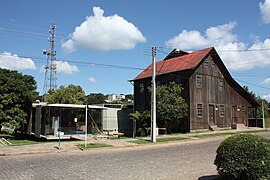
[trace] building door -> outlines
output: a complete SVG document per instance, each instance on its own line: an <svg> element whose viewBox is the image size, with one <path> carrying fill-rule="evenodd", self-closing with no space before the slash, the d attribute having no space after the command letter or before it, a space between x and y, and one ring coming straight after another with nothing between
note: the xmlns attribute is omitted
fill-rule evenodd
<svg viewBox="0 0 270 180"><path fill-rule="evenodd" d="M209 114L208 112L209 120L209 125L211 126L216 124L215 119L215 110L214 105L209 105Z"/></svg>
<svg viewBox="0 0 270 180"><path fill-rule="evenodd" d="M237 124L237 106L232 106L232 124Z"/></svg>

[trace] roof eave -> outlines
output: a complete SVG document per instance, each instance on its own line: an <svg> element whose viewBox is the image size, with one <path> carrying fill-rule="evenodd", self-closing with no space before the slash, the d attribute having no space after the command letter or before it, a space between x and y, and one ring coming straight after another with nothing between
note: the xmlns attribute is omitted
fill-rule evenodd
<svg viewBox="0 0 270 180"><path fill-rule="evenodd" d="M158 74L155 76L158 76L172 73L179 72L187 70L193 70L196 68L194 67L190 67L188 68L187 68L179 70L172 71ZM153 76L144 76L146 77L138 78L136 80L136 78L132 80L128 80L129 82L133 82L139 80L146 79L151 77Z"/></svg>

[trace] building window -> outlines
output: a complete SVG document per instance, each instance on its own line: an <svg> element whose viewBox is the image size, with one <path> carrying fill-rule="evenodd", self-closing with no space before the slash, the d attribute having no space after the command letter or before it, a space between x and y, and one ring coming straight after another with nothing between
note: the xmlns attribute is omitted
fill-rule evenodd
<svg viewBox="0 0 270 180"><path fill-rule="evenodd" d="M144 91L144 84L140 84L140 93L143 93Z"/></svg>
<svg viewBox="0 0 270 180"><path fill-rule="evenodd" d="M161 85L161 83L162 82L158 81L156 83L157 86Z"/></svg>
<svg viewBox="0 0 270 180"><path fill-rule="evenodd" d="M202 117L203 115L203 104L202 103L198 103L197 106L197 117Z"/></svg>
<svg viewBox="0 0 270 180"><path fill-rule="evenodd" d="M196 86L197 88L201 88L202 86L202 76L200 75L196 75Z"/></svg>
<svg viewBox="0 0 270 180"><path fill-rule="evenodd" d="M225 105L224 104L220 104L219 107L219 115L220 117L224 117L225 113Z"/></svg>
<svg viewBox="0 0 270 180"><path fill-rule="evenodd" d="M211 66L213 70L216 70L216 65L214 61L212 59L211 64Z"/></svg>
<svg viewBox="0 0 270 180"><path fill-rule="evenodd" d="M246 119L246 115L245 117L246 111L244 106L240 107L242 108L242 119Z"/></svg>
<svg viewBox="0 0 270 180"><path fill-rule="evenodd" d="M182 82L180 77L176 77L175 80L176 84L181 84Z"/></svg>
<svg viewBox="0 0 270 180"><path fill-rule="evenodd" d="M208 58L207 56L204 60L204 67L207 68L208 68L209 60L208 62Z"/></svg>
<svg viewBox="0 0 270 180"><path fill-rule="evenodd" d="M222 91L224 90L224 83L223 79L220 79L219 82L219 90Z"/></svg>

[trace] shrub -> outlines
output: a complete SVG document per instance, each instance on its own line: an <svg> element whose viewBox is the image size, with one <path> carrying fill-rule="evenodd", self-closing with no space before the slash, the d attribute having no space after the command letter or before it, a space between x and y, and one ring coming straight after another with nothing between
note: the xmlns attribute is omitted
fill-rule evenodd
<svg viewBox="0 0 270 180"><path fill-rule="evenodd" d="M255 135L249 134L239 134L241 135L236 135L228 138L221 143L217 150L217 154L214 163L217 167L217 170L220 175L229 179L246 179L244 180L270 179L270 141L261 137Z"/></svg>

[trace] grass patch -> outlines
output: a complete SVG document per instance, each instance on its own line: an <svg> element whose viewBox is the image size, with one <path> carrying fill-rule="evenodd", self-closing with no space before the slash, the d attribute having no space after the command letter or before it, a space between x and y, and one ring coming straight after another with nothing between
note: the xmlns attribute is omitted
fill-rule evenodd
<svg viewBox="0 0 270 180"><path fill-rule="evenodd" d="M85 144L78 144L77 147L81 149L97 148L112 147L112 145L110 145L102 143L91 143L86 145L88 146L86 147L85 148Z"/></svg>
<svg viewBox="0 0 270 180"><path fill-rule="evenodd" d="M190 138L182 137L173 137L171 138L159 138L158 137L157 142L164 142L177 141L186 140Z"/></svg>
<svg viewBox="0 0 270 180"><path fill-rule="evenodd" d="M21 134L11 134L13 135L5 134L0 134L0 138L4 138L13 144L11 145L13 146L17 146L26 145L37 144L47 142L42 139L34 137L29 135Z"/></svg>
<svg viewBox="0 0 270 180"><path fill-rule="evenodd" d="M237 134L239 133L233 132L225 132L223 133L219 133L207 134L195 135L190 137L203 138L212 137L221 136L232 135Z"/></svg>
<svg viewBox="0 0 270 180"><path fill-rule="evenodd" d="M26 140L9 140L12 144L12 146L19 146L24 145L39 144L43 142L40 141Z"/></svg>
<svg viewBox="0 0 270 180"><path fill-rule="evenodd" d="M108 138L112 140L122 139L126 139L131 138L126 136L121 136L118 138L117 136L113 136L113 137Z"/></svg>
<svg viewBox="0 0 270 180"><path fill-rule="evenodd" d="M127 142L138 144L148 144L152 142L149 140L140 139L140 140L129 141Z"/></svg>
<svg viewBox="0 0 270 180"><path fill-rule="evenodd" d="M239 133L255 133L266 132L270 132L270 130L266 130L262 129L264 130L255 130L243 131Z"/></svg>
<svg viewBox="0 0 270 180"><path fill-rule="evenodd" d="M182 137L169 137L167 138L159 138L155 141L158 142L166 142L175 141L186 140L190 138ZM151 143L151 140L141 139L139 140L131 141L127 141L129 142L139 144L147 144Z"/></svg>

